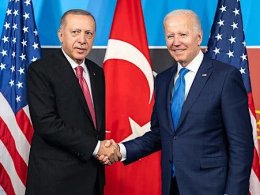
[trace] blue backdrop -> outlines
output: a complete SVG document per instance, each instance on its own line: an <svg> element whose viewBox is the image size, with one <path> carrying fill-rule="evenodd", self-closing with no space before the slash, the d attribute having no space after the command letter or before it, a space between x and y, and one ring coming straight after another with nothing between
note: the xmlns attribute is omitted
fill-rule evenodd
<svg viewBox="0 0 260 195"><path fill-rule="evenodd" d="M59 44L56 33L59 26L59 21L62 14L68 9L77 8L88 10L95 16L97 23L97 35L94 44L96 46L106 46L109 36L111 26L116 3L116 0L40 0L33 0L35 17L39 32L40 41L43 46L58 46ZM142 3L147 34L149 46L165 46L162 22L165 15L172 10L182 8L195 10L201 19L203 30L204 31L203 46L207 45L209 34L214 17L217 4L217 0L158 0L142 0ZM260 46L260 26L259 22L260 14L260 0L241 0L241 6L247 46ZM1 0L0 9L0 29L2 32L3 23L7 6L9 0Z"/></svg>

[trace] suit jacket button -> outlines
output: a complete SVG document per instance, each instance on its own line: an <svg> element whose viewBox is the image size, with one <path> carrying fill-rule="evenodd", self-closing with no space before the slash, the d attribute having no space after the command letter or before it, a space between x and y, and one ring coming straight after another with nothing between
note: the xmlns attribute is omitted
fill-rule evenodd
<svg viewBox="0 0 260 195"><path fill-rule="evenodd" d="M177 138L177 136L174 136L173 139L176 140Z"/></svg>

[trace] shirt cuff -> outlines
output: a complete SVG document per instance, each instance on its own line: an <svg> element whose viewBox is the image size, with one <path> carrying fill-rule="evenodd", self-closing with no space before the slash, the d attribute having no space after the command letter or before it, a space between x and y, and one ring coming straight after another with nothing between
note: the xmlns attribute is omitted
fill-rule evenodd
<svg viewBox="0 0 260 195"><path fill-rule="evenodd" d="M100 146L100 141L98 139L98 142L93 153L93 156L96 156L99 150Z"/></svg>
<svg viewBox="0 0 260 195"><path fill-rule="evenodd" d="M126 160L127 156L127 152L125 147L124 144L119 143L118 145L119 145L121 155L122 155L121 161L122 161Z"/></svg>

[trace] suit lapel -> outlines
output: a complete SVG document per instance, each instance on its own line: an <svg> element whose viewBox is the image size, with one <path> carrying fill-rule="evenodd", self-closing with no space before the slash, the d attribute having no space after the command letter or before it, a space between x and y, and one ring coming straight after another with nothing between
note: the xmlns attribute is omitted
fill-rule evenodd
<svg viewBox="0 0 260 195"><path fill-rule="evenodd" d="M58 60L59 62L62 66L59 70L65 72L61 75L65 75L64 81L64 85L68 86L68 89L72 89L74 92L71 93L75 94L75 97L78 97L83 109L86 113L90 120L92 120L88 106L81 88L79 84L78 80L70 64L67 60L61 50L60 53L60 59ZM94 127L94 122L93 125Z"/></svg>
<svg viewBox="0 0 260 195"><path fill-rule="evenodd" d="M178 125L177 130L182 123L184 119L191 107L195 102L196 98L198 97L206 83L210 77L213 70L213 66L210 60L204 57L204 58L200 67L196 75L189 92L185 102L184 102L181 114Z"/></svg>

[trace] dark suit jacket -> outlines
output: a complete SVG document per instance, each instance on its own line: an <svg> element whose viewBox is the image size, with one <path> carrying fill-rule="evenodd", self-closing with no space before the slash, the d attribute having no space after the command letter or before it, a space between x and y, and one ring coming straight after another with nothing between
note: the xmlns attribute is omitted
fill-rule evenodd
<svg viewBox="0 0 260 195"><path fill-rule="evenodd" d="M179 189L181 195L222 195L226 193L230 195L244 195L248 194L250 172L253 155L253 145L252 130L248 108L247 94L243 84L240 72L233 67L204 57L203 61L198 71L183 107L178 127L174 132L170 111L171 97L175 75L177 70L176 66L170 68L157 76L156 81L155 103L152 116L151 125L151 131L139 138L125 143L127 154L126 164L134 161L159 149L162 149L162 156L161 160L162 168L162 191L163 195L168 195L170 188L172 176L171 169L173 161L176 169L176 177Z"/></svg>
<svg viewBox="0 0 260 195"><path fill-rule="evenodd" d="M35 132L34 133L30 153L26 195L75 195L98 194L103 192L104 180L104 168L92 155L98 141L104 139L105 135L105 106L104 77L103 70L93 62L86 59L85 63L89 72L96 117L97 129L95 129L89 110L82 91L74 72L61 50L56 53L43 59L37 61L30 65L28 76L28 91L29 107L32 121Z"/></svg>

